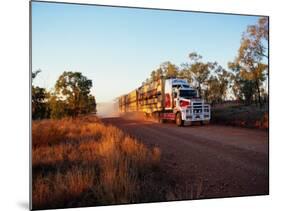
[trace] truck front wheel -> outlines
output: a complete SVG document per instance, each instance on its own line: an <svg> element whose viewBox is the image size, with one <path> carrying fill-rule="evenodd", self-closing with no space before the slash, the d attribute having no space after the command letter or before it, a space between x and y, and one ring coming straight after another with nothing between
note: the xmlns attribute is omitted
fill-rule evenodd
<svg viewBox="0 0 281 211"><path fill-rule="evenodd" d="M181 115L181 114L179 111L176 115L176 125L180 127L181 126L183 125L183 121Z"/></svg>

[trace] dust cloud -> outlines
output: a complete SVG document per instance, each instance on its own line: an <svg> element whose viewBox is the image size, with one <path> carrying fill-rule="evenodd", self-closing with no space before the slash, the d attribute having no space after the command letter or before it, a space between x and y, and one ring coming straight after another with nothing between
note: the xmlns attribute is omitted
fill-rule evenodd
<svg viewBox="0 0 281 211"><path fill-rule="evenodd" d="M98 116L103 118L114 117L119 117L118 107L118 103L114 101L109 101L111 102L105 102L97 103L97 114Z"/></svg>
<svg viewBox="0 0 281 211"><path fill-rule="evenodd" d="M132 120L151 120L150 118L146 117L145 116L143 112L133 111L135 112L128 112L120 114L121 117L125 119Z"/></svg>
<svg viewBox="0 0 281 211"><path fill-rule="evenodd" d="M105 102L97 103L97 116L101 118L107 118L122 117L123 119L132 120L151 121L155 121L155 119L151 117L145 116L145 114L143 112L139 111L133 111L123 112L119 112L118 105L118 101L108 101L110 102Z"/></svg>
<svg viewBox="0 0 281 211"><path fill-rule="evenodd" d="M135 112L129 111L131 112L120 113L118 109L118 102L114 101L109 101L111 102L105 102L97 103L97 116L101 118L108 118L117 117L121 117L125 119L134 120L149 120L144 114L143 112L133 111Z"/></svg>

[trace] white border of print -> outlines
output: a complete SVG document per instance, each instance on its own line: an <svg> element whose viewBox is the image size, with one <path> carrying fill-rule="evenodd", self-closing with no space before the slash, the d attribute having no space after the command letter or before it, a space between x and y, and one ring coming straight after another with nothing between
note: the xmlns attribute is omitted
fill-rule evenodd
<svg viewBox="0 0 281 211"><path fill-rule="evenodd" d="M1 170L0 187L1 210L28 210L29 180L29 149L28 145L29 141L29 50L29 4L28 0L1 1L0 14L1 28L0 47L1 84L0 82L1 97L0 110L1 114L0 153L0 162ZM152 1L142 0L67 0L67 2L125 6L201 11L245 14L270 15L270 196L260 196L214 199L190 201L170 202L141 204L135 205L123 205L99 207L94 208L103 211L111 210L120 211L142 210L146 209L151 210L224 210L276 210L280 209L280 177L281 179L279 159L280 157L281 142L278 138L278 121L280 117L279 107L280 103L280 87L278 83L281 77L281 72L278 61L280 60L280 29L278 20L280 20L280 7L278 7L278 1L270 0L257 0L253 1L237 0L154 0ZM66 209L76 211L93 209L93 208L86 208Z"/></svg>

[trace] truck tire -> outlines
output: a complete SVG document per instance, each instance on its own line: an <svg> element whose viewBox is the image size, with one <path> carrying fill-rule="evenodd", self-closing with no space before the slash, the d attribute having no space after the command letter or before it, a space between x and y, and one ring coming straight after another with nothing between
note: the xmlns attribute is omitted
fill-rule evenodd
<svg viewBox="0 0 281 211"><path fill-rule="evenodd" d="M181 115L181 114L179 111L176 115L176 119L175 122L176 120L176 125L180 127L181 126L183 125L183 121Z"/></svg>

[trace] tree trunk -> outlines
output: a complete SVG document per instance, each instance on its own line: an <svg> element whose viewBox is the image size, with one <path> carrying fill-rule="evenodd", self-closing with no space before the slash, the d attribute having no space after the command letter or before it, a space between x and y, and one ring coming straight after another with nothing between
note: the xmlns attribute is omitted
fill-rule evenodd
<svg viewBox="0 0 281 211"><path fill-rule="evenodd" d="M262 105L260 93L260 89L258 80L256 80L256 85L258 93L258 100L260 108L262 107Z"/></svg>
<svg viewBox="0 0 281 211"><path fill-rule="evenodd" d="M201 98L201 84L199 82L198 86L198 90L199 98Z"/></svg>

